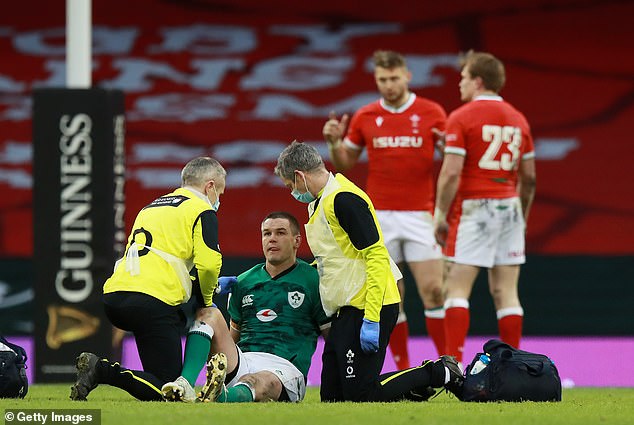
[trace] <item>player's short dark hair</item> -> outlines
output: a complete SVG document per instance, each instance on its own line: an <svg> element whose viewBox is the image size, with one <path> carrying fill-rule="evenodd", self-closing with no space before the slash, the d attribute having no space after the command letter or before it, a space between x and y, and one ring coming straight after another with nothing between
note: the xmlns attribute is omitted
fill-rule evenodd
<svg viewBox="0 0 634 425"><path fill-rule="evenodd" d="M277 212L272 212L267 215L262 221L263 224L267 219L285 219L289 221L290 229L293 235L300 235L300 226L298 221L295 216L287 212L281 211L275 211Z"/></svg>
<svg viewBox="0 0 634 425"><path fill-rule="evenodd" d="M504 86L505 82L505 68L502 62L490 53L482 52L476 52L471 50L461 55L460 65L465 68L472 78L481 77L485 89L499 93Z"/></svg>
<svg viewBox="0 0 634 425"><path fill-rule="evenodd" d="M374 66L389 69L401 67L407 67L406 61L404 57L400 54L394 51L382 50L376 50L373 55Z"/></svg>

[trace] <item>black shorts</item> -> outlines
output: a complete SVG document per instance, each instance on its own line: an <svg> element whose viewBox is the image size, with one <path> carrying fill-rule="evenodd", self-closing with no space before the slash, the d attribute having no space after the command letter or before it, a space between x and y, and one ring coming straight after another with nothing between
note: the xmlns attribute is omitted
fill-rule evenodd
<svg viewBox="0 0 634 425"><path fill-rule="evenodd" d="M135 338L139 355L144 371L152 374L158 378L166 381L172 381L180 375L182 364L182 353L181 336L184 331L186 320L180 306L171 306L149 295L135 292L120 291L103 295L105 313L114 326L133 333Z"/></svg>
<svg viewBox="0 0 634 425"><path fill-rule="evenodd" d="M377 401L380 387L379 378L383 365L390 336L398 318L399 310L399 304L392 304L381 307L380 322L379 349L377 353L366 354L361 350L360 341L360 331L365 311L349 306L343 307L333 318L329 334L324 347L320 394L322 401Z"/></svg>

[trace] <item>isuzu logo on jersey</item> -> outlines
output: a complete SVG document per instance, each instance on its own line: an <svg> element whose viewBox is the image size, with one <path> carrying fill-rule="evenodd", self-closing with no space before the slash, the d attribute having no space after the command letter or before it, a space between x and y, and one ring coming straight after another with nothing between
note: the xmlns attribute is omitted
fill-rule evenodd
<svg viewBox="0 0 634 425"><path fill-rule="evenodd" d="M417 148L422 146L423 142L423 136L382 136L373 138L373 144L375 148Z"/></svg>
<svg viewBox="0 0 634 425"><path fill-rule="evenodd" d="M277 313L274 311L270 309L264 309L257 312L256 316L260 321L265 322L269 322L275 320L277 317Z"/></svg>
<svg viewBox="0 0 634 425"><path fill-rule="evenodd" d="M288 301L291 306L292 307L296 309L297 308L301 306L304 300L305 296L306 295L297 291L292 291L294 292L288 292Z"/></svg>

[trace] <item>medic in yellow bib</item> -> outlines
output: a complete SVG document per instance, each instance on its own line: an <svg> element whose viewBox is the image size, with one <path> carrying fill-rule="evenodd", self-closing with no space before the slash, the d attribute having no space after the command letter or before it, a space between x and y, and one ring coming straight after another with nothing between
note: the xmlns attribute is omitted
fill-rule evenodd
<svg viewBox="0 0 634 425"><path fill-rule="evenodd" d="M116 263L113 274L104 285L104 309L113 326L133 332L144 371L131 371L91 353L81 353L77 360L78 377L71 389L71 400L82 400L100 383L120 387L141 400L162 400L161 386L175 379L181 374L182 360L181 336L185 323L181 305L189 300L192 294L191 269L196 268L200 290L195 290L198 308L211 307L212 301L222 263L222 257L219 249L217 212L220 204L220 195L224 193L226 172L219 162L210 157L198 157L186 164L181 173L182 186L171 193L157 198L138 213L127 244L125 256ZM196 352L201 353L205 362L214 331L206 324L196 320L189 331L187 343L198 345Z"/></svg>
<svg viewBox="0 0 634 425"><path fill-rule="evenodd" d="M380 375L389 339L398 317L400 298L396 283L402 276L387 251L373 205L368 195L341 174L334 175L328 172L318 151L309 144L293 142L279 156L275 172L297 200L308 204L309 221L305 226L307 240L315 259L320 279L320 294L325 313L333 316L331 328L324 347L320 393L322 401L396 401L405 399L416 400L426 399L432 391L430 387L439 388L453 379L462 384L462 374L455 361L442 357L435 362L427 361L422 366Z"/></svg>

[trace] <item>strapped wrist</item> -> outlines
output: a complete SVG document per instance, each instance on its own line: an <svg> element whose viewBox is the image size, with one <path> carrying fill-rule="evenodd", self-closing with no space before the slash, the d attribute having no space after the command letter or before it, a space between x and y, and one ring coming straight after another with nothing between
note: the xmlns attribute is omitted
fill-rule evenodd
<svg viewBox="0 0 634 425"><path fill-rule="evenodd" d="M434 223L442 222L446 221L446 213L441 211L437 206L434 211L433 219Z"/></svg>

